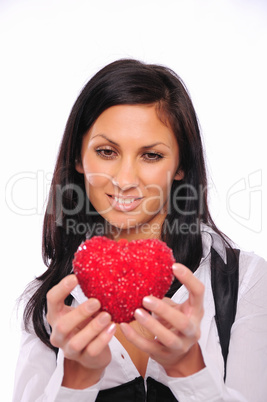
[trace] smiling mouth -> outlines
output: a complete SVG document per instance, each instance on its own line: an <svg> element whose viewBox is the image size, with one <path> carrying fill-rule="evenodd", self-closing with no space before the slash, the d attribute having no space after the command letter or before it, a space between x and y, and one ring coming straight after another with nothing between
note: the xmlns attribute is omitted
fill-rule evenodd
<svg viewBox="0 0 267 402"><path fill-rule="evenodd" d="M118 211L125 212L130 212L135 210L142 202L144 198L145 197L125 196L117 196L109 194L107 194L110 203L113 209Z"/></svg>
<svg viewBox="0 0 267 402"><path fill-rule="evenodd" d="M129 196L125 197L118 197L113 195L107 194L110 198L114 200L116 204L117 203L123 205L129 205L136 201L140 200L144 197L133 197Z"/></svg>

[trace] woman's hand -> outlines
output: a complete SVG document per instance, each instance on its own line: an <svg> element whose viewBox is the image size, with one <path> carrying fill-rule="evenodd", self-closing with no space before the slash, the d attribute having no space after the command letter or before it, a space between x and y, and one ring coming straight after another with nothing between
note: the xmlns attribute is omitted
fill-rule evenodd
<svg viewBox="0 0 267 402"><path fill-rule="evenodd" d="M63 386L74 388L84 388L94 384L99 380L104 369L109 363L111 359L111 353L108 344L116 330L116 325L111 323L111 318L109 314L105 312L99 312L100 306L100 302L96 299L89 299L75 308L64 304L65 299L78 283L75 275L69 275L47 293L47 320L52 328L50 342L54 346L62 349L65 357Z"/></svg>
<svg viewBox="0 0 267 402"><path fill-rule="evenodd" d="M173 271L178 280L185 285L189 292L189 297L183 304L176 304L172 300L165 298L161 300L151 296L143 298L143 306L154 314L150 315L148 312L141 308L135 311L135 317L138 322L156 337L152 340L146 339L136 332L130 325L125 323L121 324L121 328L127 339L132 342L135 346L147 353L156 361L164 367L167 375L175 377L188 376L200 370L205 367L198 341L200 337L200 324L204 313L203 306L204 285L197 279L189 269L180 264L174 264Z"/></svg>

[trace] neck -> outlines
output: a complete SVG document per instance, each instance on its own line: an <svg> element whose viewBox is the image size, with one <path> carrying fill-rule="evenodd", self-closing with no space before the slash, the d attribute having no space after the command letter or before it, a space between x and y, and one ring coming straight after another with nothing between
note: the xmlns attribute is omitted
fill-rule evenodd
<svg viewBox="0 0 267 402"><path fill-rule="evenodd" d="M107 233L107 237L109 237L117 241L123 238L129 241L140 239L156 238L160 240L161 236L162 224L156 223L154 222L151 226L149 223L131 228L128 228L124 229L111 226L109 232Z"/></svg>

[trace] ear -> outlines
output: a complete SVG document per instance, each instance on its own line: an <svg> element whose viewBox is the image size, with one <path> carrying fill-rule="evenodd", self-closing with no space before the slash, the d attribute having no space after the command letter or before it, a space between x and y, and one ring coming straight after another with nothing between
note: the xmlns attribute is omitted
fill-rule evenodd
<svg viewBox="0 0 267 402"><path fill-rule="evenodd" d="M77 172L83 174L84 172L83 166L81 161L76 159L75 162L75 168Z"/></svg>
<svg viewBox="0 0 267 402"><path fill-rule="evenodd" d="M174 180L178 180L178 181L183 179L184 177L184 172L183 170L179 168L176 173L174 177Z"/></svg>

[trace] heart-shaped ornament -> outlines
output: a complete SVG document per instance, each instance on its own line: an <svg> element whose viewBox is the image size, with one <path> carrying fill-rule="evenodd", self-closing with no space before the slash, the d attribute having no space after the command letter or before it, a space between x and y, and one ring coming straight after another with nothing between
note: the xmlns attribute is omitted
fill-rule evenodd
<svg viewBox="0 0 267 402"><path fill-rule="evenodd" d="M73 268L83 292L89 298L96 298L100 301L102 310L110 313L113 321L117 323L124 322L129 322L134 320L134 313L135 309L142 307L142 300L145 296L152 295L159 298L163 298L170 286L173 279L172 266L175 261L173 255L172 250L163 242L156 239L136 240L129 242L124 239L117 241L111 240L105 237L95 236L81 244L74 256L73 263Z"/></svg>

